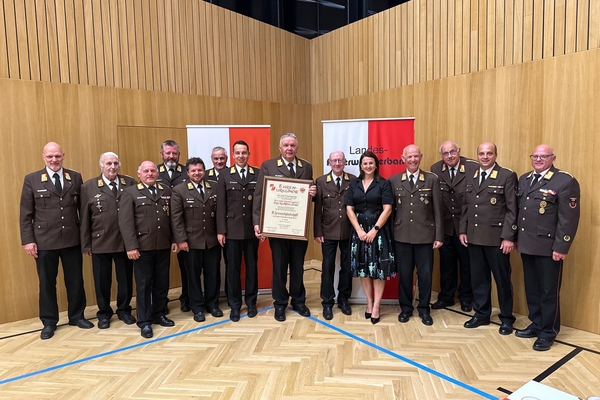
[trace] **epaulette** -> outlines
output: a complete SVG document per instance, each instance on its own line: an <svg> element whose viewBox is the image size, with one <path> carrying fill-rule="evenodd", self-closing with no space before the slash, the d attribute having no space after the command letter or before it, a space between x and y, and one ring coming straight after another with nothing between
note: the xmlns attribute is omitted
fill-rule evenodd
<svg viewBox="0 0 600 400"><path fill-rule="evenodd" d="M558 171L561 173L563 173L571 177L572 178L574 178L572 174L566 171L560 170Z"/></svg>
<svg viewBox="0 0 600 400"><path fill-rule="evenodd" d="M145 186L141 183L138 183L137 185L137 189L142 190L144 187Z"/></svg>

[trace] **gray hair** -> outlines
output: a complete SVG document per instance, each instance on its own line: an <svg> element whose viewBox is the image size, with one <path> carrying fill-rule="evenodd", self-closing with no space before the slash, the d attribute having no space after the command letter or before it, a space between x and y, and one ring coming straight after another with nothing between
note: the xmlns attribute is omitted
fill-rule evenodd
<svg viewBox="0 0 600 400"><path fill-rule="evenodd" d="M217 146L213 148L211 154L215 152L216 151L224 151L225 155L227 155L227 151L224 147L220 146Z"/></svg>
<svg viewBox="0 0 600 400"><path fill-rule="evenodd" d="M116 153L112 152L105 152L100 155L99 162L99 166L102 167L103 165L103 159L107 156L112 156L116 157L119 163L119 165L121 165L119 157Z"/></svg>
<svg viewBox="0 0 600 400"><path fill-rule="evenodd" d="M282 135L280 139L279 144L281 146L283 140L287 138L293 138L296 142L296 144L298 144L298 140L296 135L293 133L287 133L283 135Z"/></svg>

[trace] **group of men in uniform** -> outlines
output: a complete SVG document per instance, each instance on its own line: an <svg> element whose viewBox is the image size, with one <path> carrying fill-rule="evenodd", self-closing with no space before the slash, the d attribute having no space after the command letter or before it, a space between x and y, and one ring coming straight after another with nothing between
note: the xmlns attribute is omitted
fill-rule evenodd
<svg viewBox="0 0 600 400"><path fill-rule="evenodd" d="M137 323L144 338L153 337L152 323L173 327L174 322L167 317L170 252L176 252L182 279L181 311L192 311L195 322L205 321L205 310L215 317L224 316L218 305L220 286L220 264L222 253L226 264L226 292L232 321L239 321L242 304L241 259L246 264L245 299L249 318L257 315L259 241L266 239L260 230L263 176L314 181L311 163L297 157L298 138L289 132L279 139L279 157L264 161L259 169L248 164L250 153L248 143L239 140L232 146L234 165L227 168L227 150L221 147L214 148L211 157L214 167L207 171L202 159L194 157L179 165L179 146L174 140L165 141L161 147L162 164L145 161L138 166L138 180L119 174L120 161L112 151L100 156L101 175L84 183L79 173L63 168L64 154L57 143L47 143L42 154L47 167L26 176L21 197L21 237L26 253L35 258L40 282L40 318L44 326L40 338L52 338L58 319L56 284L59 258L62 262L67 290L69 324L86 329L94 326L82 315L86 305L82 274L82 253L91 256L98 309L98 328L107 329L114 312L109 304L113 261L117 278L117 317L127 324ZM499 334L512 334L514 322L510 254L518 246L523 262L530 326L515 333L520 337L535 337L534 350L549 350L560 328L559 293L563 263L576 232L579 218L579 184L571 175L554 167L554 149L540 144L530 156L534 170L517 178L515 173L496 164L497 147L486 141L477 148L477 161L461 157L459 145L448 140L440 146L441 160L432 165L430 173L419 168L423 156L418 146L408 145L402 154L407 170L389 178L396 201L392 220L399 281L400 322L406 323L413 314L412 277L416 267L418 280L418 314L425 326L434 324L429 311L454 305L456 290L463 311L476 313L463 325L468 329L490 324L491 306L491 274L496 281L501 323ZM318 178L308 191L314 199L314 238L322 247L323 263L320 293L325 320L332 320L336 293L334 286L337 249L341 250L336 301L343 314L351 315L350 299L352 286L348 248L351 227L343 204L349 183L357 177L345 171L345 153L336 150L329 155L330 172ZM271 237L269 241L273 265L272 289L276 321L285 321L288 302L301 316L310 316L302 275L307 241ZM437 301L430 306L434 251L437 247L440 255L440 291ZM132 275L136 280L138 321L131 315Z"/></svg>

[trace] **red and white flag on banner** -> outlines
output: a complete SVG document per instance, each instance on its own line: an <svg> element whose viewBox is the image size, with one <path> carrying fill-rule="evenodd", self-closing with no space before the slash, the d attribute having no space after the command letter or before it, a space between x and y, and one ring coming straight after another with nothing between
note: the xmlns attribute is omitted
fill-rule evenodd
<svg viewBox="0 0 600 400"><path fill-rule="evenodd" d="M398 118L394 119L376 119L354 120L323 121L324 161L324 173L328 173L331 169L328 161L330 152L342 150L347 158L347 165L345 170L358 176L360 172L359 163L361 154L368 150L376 154L380 164L379 168L381 176L387 179L391 176L405 170L405 166L402 160L402 152L406 146L414 143L414 118ZM383 299L398 299L397 277L386 284ZM359 284L353 284L352 298L364 298L364 294Z"/></svg>
<svg viewBox="0 0 600 400"><path fill-rule="evenodd" d="M201 157L208 169L212 168L211 154L214 147L220 146L227 150L228 160L228 166L232 166L235 162L232 157L232 145L239 140L243 140L248 144L250 153L249 166L257 167L256 174L263 161L270 158L270 125L251 126L247 125L242 126L202 125L187 125L187 131L188 153L189 157ZM258 261L259 289L271 288L272 282L272 261L267 242L260 243ZM224 271L222 271L222 289L225 287ZM245 268L242 264L243 273L245 273ZM186 160L180 160L184 165ZM241 283L244 285L244 278Z"/></svg>

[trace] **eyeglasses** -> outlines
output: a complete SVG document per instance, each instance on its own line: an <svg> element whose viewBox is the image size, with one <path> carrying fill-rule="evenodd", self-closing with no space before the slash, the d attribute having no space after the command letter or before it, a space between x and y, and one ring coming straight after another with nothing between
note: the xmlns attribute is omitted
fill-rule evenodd
<svg viewBox="0 0 600 400"><path fill-rule="evenodd" d="M544 155L536 155L532 154L531 156L530 154L530 159L533 160L539 159L540 160L545 161L549 158L554 156L554 154Z"/></svg>
<svg viewBox="0 0 600 400"><path fill-rule="evenodd" d="M453 156L457 154L460 149L454 149L449 151L441 153L442 157L444 157Z"/></svg>
<svg viewBox="0 0 600 400"><path fill-rule="evenodd" d="M335 159L331 160L331 159L329 160L330 164L342 164L347 160L343 159Z"/></svg>

